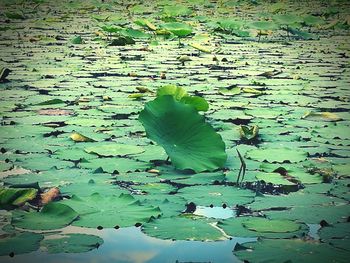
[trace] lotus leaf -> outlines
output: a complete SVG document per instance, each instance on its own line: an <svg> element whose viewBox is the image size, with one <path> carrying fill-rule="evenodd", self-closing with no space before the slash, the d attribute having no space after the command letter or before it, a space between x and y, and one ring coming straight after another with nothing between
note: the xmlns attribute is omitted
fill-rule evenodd
<svg viewBox="0 0 350 263"><path fill-rule="evenodd" d="M90 251L97 248L103 244L103 239L97 236L93 235L82 234L78 234L72 233L74 234L69 234L57 236L53 238L47 239L41 242L41 245L47 249L48 253L52 254L59 253L81 253Z"/></svg>
<svg viewBox="0 0 350 263"><path fill-rule="evenodd" d="M112 156L122 156L133 155L141 153L145 151L142 147L138 146L125 144L110 143L108 144L99 144L89 147L85 148L86 153L93 153L98 155L107 157Z"/></svg>
<svg viewBox="0 0 350 263"><path fill-rule="evenodd" d="M142 226L142 231L148 235L159 238L163 239L184 240L190 240L209 241L220 240L225 239L221 232L209 224L209 221L202 219L195 219L177 216L178 217L162 218L157 219L151 221ZM178 230L181 229L181 231Z"/></svg>
<svg viewBox="0 0 350 263"><path fill-rule="evenodd" d="M49 230L62 228L70 224L74 220L78 217L78 213L70 207L66 205L59 203L50 203L45 205L40 212L30 212L16 211L13 215L11 223L13 225L20 228L36 230Z"/></svg>
<svg viewBox="0 0 350 263"><path fill-rule="evenodd" d="M192 27L187 24L178 22L171 22L163 24L162 23L162 28L163 28L168 31L179 37L185 37L192 33L193 30Z"/></svg>
<svg viewBox="0 0 350 263"><path fill-rule="evenodd" d="M197 96L189 96L185 89L178 87L174 85L167 85L157 90L157 97L163 96L166 95L170 95L174 97L174 99L183 103L191 105L199 111L206 111L209 109L209 105L205 99L201 97Z"/></svg>
<svg viewBox="0 0 350 263"><path fill-rule="evenodd" d="M335 249L326 244L316 242L304 241L300 239L280 239L276 240L270 239L265 239L252 243L245 243L244 247L250 248L246 250L235 250L234 252L237 257L248 262L256 262L256 259L259 259L259 262L298 262L307 263L330 262L347 262L348 253L338 249Z"/></svg>
<svg viewBox="0 0 350 263"><path fill-rule="evenodd" d="M196 172L199 172L207 170L211 171L223 167L227 158L225 151L225 145L221 138L209 124L205 122L204 117L198 114L192 106L176 101L172 96L166 95L157 98L153 101L147 103L144 110L139 114L139 119L144 126L148 137L155 141L165 149L175 167L179 169L190 169Z"/></svg>
<svg viewBox="0 0 350 263"><path fill-rule="evenodd" d="M9 255L10 253L14 253L15 255L20 254L29 253L38 249L39 249L40 243L40 242L43 238L44 237L40 234L28 232L22 232L24 233L20 233L13 236L13 235L3 238L0 239L0 256Z"/></svg>
<svg viewBox="0 0 350 263"><path fill-rule="evenodd" d="M104 197L97 193L95 193L87 197L82 198L75 196L68 200L61 202L70 206L79 213L79 220L75 221L73 225L85 227L90 227L95 228L99 226L111 228L117 226L121 227L132 226L138 223L144 223L150 220L150 218L159 216L161 213L160 209L152 206L145 206L141 205L140 201L128 194L120 194L119 196L111 195L113 196Z"/></svg>
<svg viewBox="0 0 350 263"><path fill-rule="evenodd" d="M223 220L218 222L217 226L223 229L228 235L236 237L254 237L277 238L291 238L297 236L301 237L304 234L306 234L308 229L306 225L287 220L271 220L266 218L248 217L238 217L236 218L231 218Z"/></svg>
<svg viewBox="0 0 350 263"><path fill-rule="evenodd" d="M288 162L294 163L304 161L307 157L307 153L301 150L285 148L257 148L259 149L254 149L249 151L246 153L246 157L252 159L260 161L275 162L279 163Z"/></svg>

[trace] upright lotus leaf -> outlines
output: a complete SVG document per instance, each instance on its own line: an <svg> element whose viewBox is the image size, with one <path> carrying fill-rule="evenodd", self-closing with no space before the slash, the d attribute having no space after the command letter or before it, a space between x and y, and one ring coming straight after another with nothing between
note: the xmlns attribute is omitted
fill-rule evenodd
<svg viewBox="0 0 350 263"><path fill-rule="evenodd" d="M174 99L183 103L191 105L198 111L206 111L209 109L209 105L207 101L203 98L198 96L189 96L185 89L181 87L177 87L176 85L167 85L162 87L157 90L157 97L168 95L170 95L174 97Z"/></svg>
<svg viewBox="0 0 350 263"><path fill-rule="evenodd" d="M210 241L226 239L220 231L208 223L210 222L203 219L195 219L177 216L178 217L160 218L152 221L143 225L142 230L145 234L158 238L164 239L181 240L187 240Z"/></svg>
<svg viewBox="0 0 350 263"><path fill-rule="evenodd" d="M175 100L180 101L183 97L188 96L188 94L186 90L184 88L176 86L177 85L167 85L162 87L157 90L157 97L166 96L164 95L169 95L173 96Z"/></svg>
<svg viewBox="0 0 350 263"><path fill-rule="evenodd" d="M143 125L149 138L155 141L165 149L175 167L179 169L190 169L196 172L199 172L207 170L211 171L223 167L227 158L225 151L225 145L220 135L216 133L210 124L206 123L204 117L197 112L192 106L176 101L172 96L166 95L157 98L153 101L146 103L144 110L139 114L139 119Z"/></svg>
<svg viewBox="0 0 350 263"><path fill-rule="evenodd" d="M193 30L193 28L189 25L184 23L176 22L168 22L170 23L166 23L162 24L162 28L170 32L179 37L185 37L191 34Z"/></svg>
<svg viewBox="0 0 350 263"><path fill-rule="evenodd" d="M250 262L269 262L273 263L282 262L317 263L322 262L347 262L350 255L346 251L334 248L326 244L313 241L306 241L299 239L262 239L257 242L244 244L242 245L248 249L243 248L234 250L234 254L240 259Z"/></svg>
<svg viewBox="0 0 350 263"><path fill-rule="evenodd" d="M10 253L14 253L14 255L29 253L38 250L40 245L40 242L43 238L44 237L40 234L28 232L22 232L24 233L20 233L13 235L8 235L10 236L0 238L0 256L6 256L10 254Z"/></svg>
<svg viewBox="0 0 350 263"><path fill-rule="evenodd" d="M71 43L74 44L82 44L83 42L83 40L81 36L75 36L77 37L73 37L71 40Z"/></svg>
<svg viewBox="0 0 350 263"><path fill-rule="evenodd" d="M206 111L209 109L209 105L207 101L203 98L198 96L186 96L179 100L183 103L191 105L198 111Z"/></svg>
<svg viewBox="0 0 350 263"><path fill-rule="evenodd" d="M157 27L152 23L148 20L146 19L137 19L139 20L135 20L134 23L138 25L149 29L150 30L154 31L157 30Z"/></svg>
<svg viewBox="0 0 350 263"><path fill-rule="evenodd" d="M96 154L100 156L110 157L111 156L124 156L133 155L141 153L145 151L142 147L134 145L122 144L114 143L111 143L107 144L96 144L93 146L85 148L86 153L92 153Z"/></svg>
<svg viewBox="0 0 350 263"><path fill-rule="evenodd" d="M138 223L143 223L149 221L151 217L157 217L162 213L158 207L146 206L141 205L140 201L128 194L121 194L118 196L113 195L106 197L103 196L98 193L95 193L87 197L82 198L75 196L62 202L70 206L79 213L79 220L75 221L73 225L85 227L90 227L95 228L99 226L112 228L116 226L123 227L132 226Z"/></svg>
<svg viewBox="0 0 350 263"><path fill-rule="evenodd" d="M124 29L119 32L122 35L126 37L130 37L134 39L136 38L137 39L150 38L151 36L151 35L142 31L129 28L128 29Z"/></svg>
<svg viewBox="0 0 350 263"><path fill-rule="evenodd" d="M22 204L35 198L37 195L38 190L33 188L22 189L20 188L5 188L1 187L0 190L0 208L13 205L13 206L17 206Z"/></svg>
<svg viewBox="0 0 350 263"><path fill-rule="evenodd" d="M252 22L248 24L248 27L253 29L262 30L273 30L278 29L278 25L274 22L270 21L255 21L257 22Z"/></svg>
<svg viewBox="0 0 350 263"><path fill-rule="evenodd" d="M240 125L239 130L240 135L241 139L250 140L251 140L257 137L258 136L259 128L257 125L249 126L251 127L244 125Z"/></svg>
<svg viewBox="0 0 350 263"><path fill-rule="evenodd" d="M35 230L48 230L59 229L64 227L68 225L79 216L71 207L60 203L51 202L43 207L40 212L33 212L15 211L13 215L11 223L15 226L21 228Z"/></svg>
<svg viewBox="0 0 350 263"><path fill-rule="evenodd" d="M41 246L45 247L50 254L61 253L81 253L90 251L97 248L103 244L103 239L97 236L93 235L81 234L76 234L75 233L71 234L61 235L54 238L46 239L41 242Z"/></svg>

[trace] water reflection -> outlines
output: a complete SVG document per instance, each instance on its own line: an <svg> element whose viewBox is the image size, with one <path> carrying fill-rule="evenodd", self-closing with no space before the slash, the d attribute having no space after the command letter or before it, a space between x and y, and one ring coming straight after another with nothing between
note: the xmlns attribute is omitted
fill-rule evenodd
<svg viewBox="0 0 350 263"><path fill-rule="evenodd" d="M237 238L230 240L215 242L185 241L175 241L158 239L147 236L140 231L140 228L133 227L118 229L105 229L101 230L73 227L71 226L64 229L64 233L81 233L98 235L104 239L104 244L97 249L86 253L68 254L49 254L44 251L38 251L27 254L20 255L16 255L12 258L8 257L0 257L0 262L5 263L9 262L16 263L29 263L34 262L55 263L59 263L63 262L68 263L78 262L97 263L106 262L141 263L145 262L149 263L184 262L241 262L233 255L232 250L236 242L249 242L257 239L247 238Z"/></svg>

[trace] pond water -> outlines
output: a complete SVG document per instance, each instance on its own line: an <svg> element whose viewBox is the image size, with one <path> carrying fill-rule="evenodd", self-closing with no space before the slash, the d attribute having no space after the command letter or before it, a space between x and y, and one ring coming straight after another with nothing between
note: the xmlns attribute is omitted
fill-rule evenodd
<svg viewBox="0 0 350 263"><path fill-rule="evenodd" d="M350 190L350 13L350 1L332 1L178 0L129 1L109 0L29 1L1 0L0 8L0 262L138 262L347 262L350 257Z"/></svg>
<svg viewBox="0 0 350 263"><path fill-rule="evenodd" d="M1 262L21 262L25 263L34 262L48 262L52 263L61 262L134 262L138 263L145 262L203 262L241 262L231 252L237 242L247 242L257 240L253 238L237 238L230 240L215 242L183 241L178 241L162 240L150 237L142 233L139 228L133 227L124 228L116 230L112 229L95 230L93 229L85 229L74 227L68 227L63 230L64 233L82 233L98 235L103 238L104 244L99 248L89 252L74 254L48 254L43 251L22 255L16 255L12 258L8 257L0 257Z"/></svg>

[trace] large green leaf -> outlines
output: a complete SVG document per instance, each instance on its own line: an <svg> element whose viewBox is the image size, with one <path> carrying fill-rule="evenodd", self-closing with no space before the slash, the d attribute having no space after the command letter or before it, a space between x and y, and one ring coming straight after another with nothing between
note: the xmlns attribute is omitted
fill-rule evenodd
<svg viewBox="0 0 350 263"><path fill-rule="evenodd" d="M227 158L225 151L225 145L222 139L208 123L206 123L204 117L198 113L193 107L176 101L172 96L161 96L152 101L147 103L144 110L139 114L139 119L145 128L148 137L155 141L165 149L175 167L179 169L190 169L199 172L207 170L211 171L223 167Z"/></svg>
<svg viewBox="0 0 350 263"><path fill-rule="evenodd" d="M47 249L48 253L54 254L55 253L78 253L87 252L91 250L96 249L103 244L103 239L97 236L93 235L82 234L78 234L72 233L74 234L69 234L57 236L53 238L47 239L41 242L41 245Z"/></svg>
<svg viewBox="0 0 350 263"><path fill-rule="evenodd" d="M185 37L192 33L192 27L187 24L178 22L171 22L160 25L163 26L161 27L168 31L179 37Z"/></svg>
<svg viewBox="0 0 350 263"><path fill-rule="evenodd" d="M209 224L209 221L202 219L195 219L176 216L178 217L163 218L157 219L143 225L142 231L148 235L159 238L163 239L184 240L190 240L209 241L225 239L225 238L221 232Z"/></svg>
<svg viewBox="0 0 350 263"><path fill-rule="evenodd" d="M152 206L144 206L132 196L128 194L121 194L118 196L112 195L108 197L102 197L99 193L95 193L87 197L82 198L75 196L68 200L64 200L63 203L68 205L79 213L79 220L75 221L73 225L85 227L90 227L95 228L99 226L112 228L116 226L123 227L135 225L137 223L143 223L148 221L152 217L156 217L160 215L160 209Z"/></svg>
<svg viewBox="0 0 350 263"><path fill-rule="evenodd" d="M44 206L40 212L30 212L16 211L13 215L12 221L11 222L14 226L26 229L39 230L49 230L62 228L70 224L74 220L78 217L78 213L70 207L66 205L59 203L50 203Z"/></svg>
<svg viewBox="0 0 350 263"><path fill-rule="evenodd" d="M35 251L40 248L39 247L40 241L44 238L41 234L27 232L21 233L13 235L3 238L0 239L0 256L9 255L10 253L14 253L14 255L28 253L34 251Z"/></svg>
<svg viewBox="0 0 350 263"><path fill-rule="evenodd" d="M187 92L184 88L180 87L178 87L175 85L167 85L162 87L157 90L157 97L168 95L169 95L173 96L175 100L183 102L183 103L191 105L199 111L206 111L209 109L209 105L207 101L203 98L198 96L189 96Z"/></svg>
<svg viewBox="0 0 350 263"><path fill-rule="evenodd" d="M15 188L5 188L1 187L0 190L0 208L1 208L8 205L13 205L17 206L22 204L35 198L37 194L38 189L29 188L25 189Z"/></svg>

